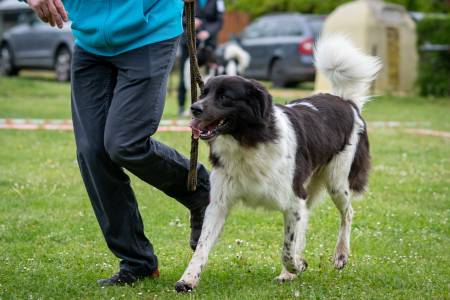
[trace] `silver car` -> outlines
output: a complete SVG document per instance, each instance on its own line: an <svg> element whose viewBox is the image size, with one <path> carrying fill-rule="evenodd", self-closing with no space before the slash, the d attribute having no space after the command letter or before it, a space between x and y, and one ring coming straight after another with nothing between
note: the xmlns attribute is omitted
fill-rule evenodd
<svg viewBox="0 0 450 300"><path fill-rule="evenodd" d="M29 9L25 9L19 13L17 25L13 26L4 32L0 42L0 75L13 76L18 74L21 69L40 69L55 70L58 81L70 81L70 67L74 41L70 28L70 22L64 24L64 28L60 29L54 28L43 22Z"/></svg>
<svg viewBox="0 0 450 300"><path fill-rule="evenodd" d="M315 76L315 68L313 62L313 45L322 28L325 17L317 15L309 15L294 13L278 13L263 16L255 20L244 29L239 38L240 45L250 54L251 58L250 64L245 73L246 76L264 80L271 80L274 86L280 87L294 85L303 81L313 81Z"/></svg>

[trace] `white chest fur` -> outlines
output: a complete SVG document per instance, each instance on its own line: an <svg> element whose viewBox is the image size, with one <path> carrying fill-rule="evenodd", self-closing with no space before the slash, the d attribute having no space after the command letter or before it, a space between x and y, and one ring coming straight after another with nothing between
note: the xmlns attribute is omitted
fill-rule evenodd
<svg viewBox="0 0 450 300"><path fill-rule="evenodd" d="M227 201L234 202L241 199L246 205L256 207L264 207L268 209L284 210L288 208L289 204L295 197L292 188L292 184L295 168L295 159L297 144L295 132L288 118L281 109L274 107L275 123L278 133L278 139L250 148L242 147L234 138L228 135L220 136L211 144L213 154L220 158L220 167L214 168L211 174L211 191L212 201Z"/></svg>

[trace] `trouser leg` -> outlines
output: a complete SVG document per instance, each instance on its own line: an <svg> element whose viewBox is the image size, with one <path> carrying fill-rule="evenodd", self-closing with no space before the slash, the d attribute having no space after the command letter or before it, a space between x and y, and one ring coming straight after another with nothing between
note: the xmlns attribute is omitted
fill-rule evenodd
<svg viewBox="0 0 450 300"><path fill-rule="evenodd" d="M181 112L183 111L185 107L186 97L186 91L184 79L184 75L185 63L188 58L188 51L187 46L185 43L181 43L181 48L180 46L181 51L179 61L180 62L179 75L178 98L178 102L179 108Z"/></svg>
<svg viewBox="0 0 450 300"><path fill-rule="evenodd" d="M118 80L107 118L105 132L105 147L112 160L125 168L143 180L177 200L189 209L194 210L206 206L209 200L209 174L202 165L198 164L198 187L196 192L188 192L187 187L187 179L189 168L189 161L182 155L174 149L150 137L157 129L163 112L168 74L173 64L178 39L172 39L150 45L116 56L111 60L118 69Z"/></svg>
<svg viewBox="0 0 450 300"><path fill-rule="evenodd" d="M77 148L77 156L82 176L96 216L108 246L115 255L121 259L121 267L137 274L147 275L157 268L157 258L154 254L152 245L145 236L142 221L134 194L131 188L129 178L118 165L111 160L104 147L104 133L107 116L116 85L117 75L117 70L115 66L102 58L88 53L77 47L74 53L72 71L72 111L75 137Z"/></svg>

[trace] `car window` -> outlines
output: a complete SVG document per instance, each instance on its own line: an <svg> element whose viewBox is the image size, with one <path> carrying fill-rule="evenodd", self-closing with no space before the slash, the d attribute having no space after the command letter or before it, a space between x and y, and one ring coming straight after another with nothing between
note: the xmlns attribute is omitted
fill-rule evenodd
<svg viewBox="0 0 450 300"><path fill-rule="evenodd" d="M319 36L322 30L324 22L324 20L320 18L311 18L307 20L308 27L309 26L313 36L316 38Z"/></svg>
<svg viewBox="0 0 450 300"><path fill-rule="evenodd" d="M289 18L285 19L282 19L277 22L277 35L282 36L300 36L304 34L303 25L304 24L298 20L300 19L294 18Z"/></svg>
<svg viewBox="0 0 450 300"><path fill-rule="evenodd" d="M264 28L264 22L260 20L258 20L246 27L242 33L241 36L243 39L251 39L258 38L263 36Z"/></svg>
<svg viewBox="0 0 450 300"><path fill-rule="evenodd" d="M278 35L279 35L279 26L275 20L273 20L267 19L269 20L264 20L261 25L261 36L264 37L274 37Z"/></svg>
<svg viewBox="0 0 450 300"><path fill-rule="evenodd" d="M5 13L3 16L3 30L6 30L12 27L17 24L18 20L18 14ZM1 29L0 27L0 31L1 33Z"/></svg>
<svg viewBox="0 0 450 300"><path fill-rule="evenodd" d="M24 11L19 14L18 15L17 20L17 24L30 24L35 22L39 19L33 11L29 10L25 11Z"/></svg>

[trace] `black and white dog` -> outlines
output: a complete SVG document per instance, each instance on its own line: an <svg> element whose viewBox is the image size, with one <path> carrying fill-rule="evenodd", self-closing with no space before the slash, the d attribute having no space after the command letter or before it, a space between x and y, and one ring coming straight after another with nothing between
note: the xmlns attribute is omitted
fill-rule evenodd
<svg viewBox="0 0 450 300"><path fill-rule="evenodd" d="M210 157L213 167L211 174L211 202L207 209L201 236L195 252L185 272L176 285L176 291L190 291L197 286L201 272L207 261L209 252L217 240L229 211L236 202L241 201L250 206L279 210L284 214L285 236L282 252L283 269L277 279L281 282L294 279L298 273L306 270L307 264L302 255L305 245L305 239L309 211L313 204L323 197L324 192L328 191L341 216L341 222L333 260L336 268L341 269L347 264L350 251L350 234L353 210L351 204L352 195L363 192L367 183L370 164L369 145L366 127L360 113L363 106L368 99L367 92L382 65L377 58L365 55L343 36L337 35L323 38L318 44L316 50L316 66L332 83L332 94L320 94L291 102L286 105L274 105L268 92L260 83L237 76L219 76L208 80L202 98L190 108L194 117L191 126L195 135L210 144Z"/></svg>
<svg viewBox="0 0 450 300"><path fill-rule="evenodd" d="M208 46L203 43L200 43L197 49L197 54L198 64L205 80L206 81L215 76L222 75L242 75L250 64L250 54L242 48L236 41L230 41L219 46L215 51L212 47ZM186 90L190 90L190 62L189 58L184 63L184 84Z"/></svg>

